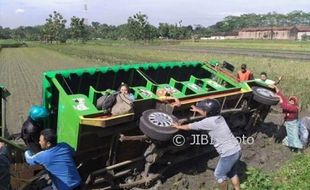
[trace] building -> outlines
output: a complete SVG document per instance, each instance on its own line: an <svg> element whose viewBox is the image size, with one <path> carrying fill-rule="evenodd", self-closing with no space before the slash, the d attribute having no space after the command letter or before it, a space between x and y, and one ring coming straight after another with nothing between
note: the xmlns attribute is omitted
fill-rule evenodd
<svg viewBox="0 0 310 190"><path fill-rule="evenodd" d="M298 40L302 40L303 38L306 39L310 39L310 26L301 26L297 27L298 29L297 38Z"/></svg>
<svg viewBox="0 0 310 190"><path fill-rule="evenodd" d="M204 40L218 40L233 39L238 39L238 31L234 31L230 32L219 32L209 37L202 37L199 39Z"/></svg>
<svg viewBox="0 0 310 190"><path fill-rule="evenodd" d="M289 40L295 40L299 39L299 40L303 37L301 36L310 35L310 27L308 26L292 26L288 27L267 27L249 28L245 28L240 30L238 34L238 38L241 39L270 39Z"/></svg>

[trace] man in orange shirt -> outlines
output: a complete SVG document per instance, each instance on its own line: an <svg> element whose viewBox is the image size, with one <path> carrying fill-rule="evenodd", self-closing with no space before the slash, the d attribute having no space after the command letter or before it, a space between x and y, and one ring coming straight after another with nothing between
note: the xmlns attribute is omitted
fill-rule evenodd
<svg viewBox="0 0 310 190"><path fill-rule="evenodd" d="M238 81L241 82L249 80L253 80L254 76L253 78L253 73L249 70L247 70L247 68L246 64L242 64L241 66L241 70L239 72L238 70L237 77Z"/></svg>

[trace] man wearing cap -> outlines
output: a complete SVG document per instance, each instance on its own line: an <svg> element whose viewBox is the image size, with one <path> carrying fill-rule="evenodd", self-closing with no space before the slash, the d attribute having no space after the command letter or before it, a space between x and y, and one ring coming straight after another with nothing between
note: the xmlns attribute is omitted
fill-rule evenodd
<svg viewBox="0 0 310 190"><path fill-rule="evenodd" d="M185 125L173 124L172 127L183 130L205 130L207 131L216 150L219 154L220 158L216 167L214 174L219 185L222 190L227 190L227 182L228 178L230 178L235 189L236 190L240 190L240 181L237 172L238 162L240 158L241 154L241 149L240 145L238 141L232 133L227 124L223 116L220 115L221 106L219 102L215 99L207 99L197 103L196 106L191 106L191 111L199 113L200 115L207 116L203 120Z"/></svg>
<svg viewBox="0 0 310 190"><path fill-rule="evenodd" d="M43 123L44 119L48 117L49 113L47 109L45 107L39 106L32 106L29 111L28 117L26 121L23 123L21 131L21 137L27 146L27 148L31 150L31 152L36 153L37 153L42 150L41 149L39 142L40 132L43 128Z"/></svg>
<svg viewBox="0 0 310 190"><path fill-rule="evenodd" d="M253 80L253 74L249 69L248 71L247 66L246 64L242 64L241 66L241 70L239 72L238 70L237 77L238 81L241 82L251 80Z"/></svg>

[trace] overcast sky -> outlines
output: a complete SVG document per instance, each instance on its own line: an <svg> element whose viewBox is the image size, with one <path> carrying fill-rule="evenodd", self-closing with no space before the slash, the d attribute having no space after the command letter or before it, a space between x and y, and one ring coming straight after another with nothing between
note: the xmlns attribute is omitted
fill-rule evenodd
<svg viewBox="0 0 310 190"><path fill-rule="evenodd" d="M87 3L87 10L86 17L90 23L93 21L114 25L123 24L127 22L128 17L140 12L148 15L150 23L157 26L159 22L166 22L172 24L178 23L182 20L182 25L193 25L200 24L206 26L212 25L221 20L225 17L231 15L237 16L241 14L250 13L266 13L274 11L278 13L287 13L296 10L301 10L306 12L310 12L310 0L222 0L0 0L0 26L14 28L21 26L31 26L44 24L46 17L55 10L59 12L69 21L72 16L85 17L84 4Z"/></svg>

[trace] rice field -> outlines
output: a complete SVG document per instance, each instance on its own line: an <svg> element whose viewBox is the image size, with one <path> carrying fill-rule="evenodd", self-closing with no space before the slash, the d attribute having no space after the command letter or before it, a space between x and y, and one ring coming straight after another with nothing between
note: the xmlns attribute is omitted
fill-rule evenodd
<svg viewBox="0 0 310 190"><path fill-rule="evenodd" d="M270 78L275 80L277 76L283 75L283 80L279 86L284 90L287 95L296 95L300 97L305 109L309 109L310 101L310 60L288 59L275 58L260 56L254 56L234 55L223 53L208 53L208 48L235 48L241 51L245 48L253 49L259 51L305 52L310 54L310 43L302 42L293 42L281 41L277 42L261 41L220 41L204 42L178 41L170 43L166 42L161 43L155 42L148 44L117 41L105 41L101 42L90 42L86 44L77 44L71 43L63 45L46 45L34 43L28 43L29 47L15 48L3 48L0 53L0 83L4 85L11 93L7 101L7 126L11 129L10 133L17 133L26 117L28 109L32 105L41 103L41 76L44 71L52 70L87 67L119 64L126 63L136 63L170 61L190 61L194 60L203 61L207 61L211 59L216 59L222 62L225 60L235 65L238 70L241 64L246 63L249 69L253 71L255 76L259 78L259 73L263 71L267 72ZM201 49L206 51L193 51L190 49ZM183 47L187 47L186 51L179 49Z"/></svg>

